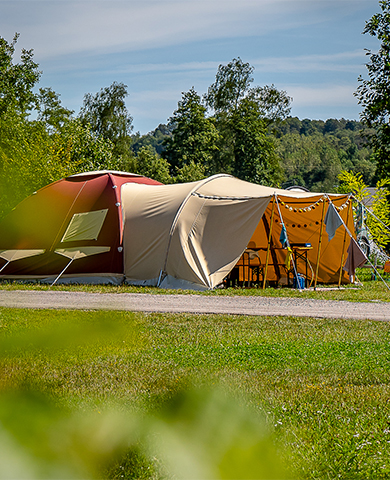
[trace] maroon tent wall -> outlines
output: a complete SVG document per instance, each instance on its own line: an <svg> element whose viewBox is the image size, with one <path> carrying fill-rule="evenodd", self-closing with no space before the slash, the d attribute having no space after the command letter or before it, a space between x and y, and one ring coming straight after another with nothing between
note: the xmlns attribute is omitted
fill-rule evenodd
<svg viewBox="0 0 390 480"><path fill-rule="evenodd" d="M53 252L58 248L67 248L91 246L109 246L111 251L75 260L66 271L66 275L123 274L123 253L121 248L122 236L122 224L120 198L120 188L124 183L161 184L151 179L137 175L103 171L77 175L58 181L43 188L20 203L0 224L0 250L44 249L46 253L10 262L0 274L0 278L13 278L14 276L37 277L58 275L69 262L69 259ZM61 243L62 236L74 214L100 210L109 209L97 240L89 240ZM7 262L0 258L0 269Z"/></svg>

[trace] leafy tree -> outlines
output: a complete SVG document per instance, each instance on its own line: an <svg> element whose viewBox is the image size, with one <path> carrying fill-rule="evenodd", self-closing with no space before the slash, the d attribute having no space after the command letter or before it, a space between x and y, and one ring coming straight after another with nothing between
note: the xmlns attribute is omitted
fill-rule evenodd
<svg viewBox="0 0 390 480"><path fill-rule="evenodd" d="M258 104L258 112L265 120L271 123L281 120L287 117L290 111L291 98L283 91L278 91L274 85L261 87L260 86L250 87L253 80L252 74L255 69L248 63L244 63L240 58L234 59L225 66L220 64L217 72L215 81L209 88L205 98L207 105L214 110L216 114L228 114L238 110L241 102L245 97Z"/></svg>
<svg viewBox="0 0 390 480"><path fill-rule="evenodd" d="M204 165L199 163L195 163L191 160L190 162L186 164L182 167L177 170L177 175L172 179L177 183L192 182L201 180L206 177Z"/></svg>
<svg viewBox="0 0 390 480"><path fill-rule="evenodd" d="M365 222L371 234L373 239L378 246L384 248L389 244L390 240L389 232L383 228L383 224L390 228L390 205L387 198L388 190L387 190L390 183L390 179L379 179L376 185L374 194L372 196L370 209L375 216L369 213L366 215ZM361 174L356 174L346 171L342 171L339 175L340 182L339 193L352 193L356 201L365 203L370 195L367 185L365 184ZM356 207L355 212L362 211ZM355 217L355 221L360 220Z"/></svg>
<svg viewBox="0 0 390 480"><path fill-rule="evenodd" d="M155 153L151 147L142 147L139 151L136 160L136 173L140 174L158 181L165 184L172 183L172 179L169 172L169 165L167 161L159 156L157 153Z"/></svg>
<svg viewBox="0 0 390 480"><path fill-rule="evenodd" d="M363 108L361 115L362 119L369 127L373 127L375 130L370 139L377 164L377 173L380 178L384 178L390 176L390 127L389 123L390 107L390 0L381 0L379 4L381 8L381 13L374 14L371 19L367 21L363 33L377 38L380 42L380 46L378 52L366 51L369 61L366 65L368 74L368 79L363 79L360 75L359 79L360 85L355 93L359 103Z"/></svg>
<svg viewBox="0 0 390 480"><path fill-rule="evenodd" d="M283 177L275 147L273 138L267 134L267 122L264 118L257 102L248 97L242 100L237 110L232 114L230 124L230 129L233 134L234 141L233 148L234 162L232 162L232 171L233 175L244 180L267 185L274 185L280 183Z"/></svg>
<svg viewBox="0 0 390 480"><path fill-rule="evenodd" d="M79 118L70 120L62 127L60 131L51 136L52 142L52 150L57 160L57 169L55 176L58 178L83 171L90 171L104 169L117 169L117 160L113 155L113 146L111 142L101 137L97 137L88 126L83 125Z"/></svg>
<svg viewBox="0 0 390 480"><path fill-rule="evenodd" d="M267 124L275 124L286 118L292 108L290 108L291 98L283 91L279 91L272 83L271 87L267 85L263 87L259 86L249 89L248 94L246 98L257 104L259 115L265 120Z"/></svg>
<svg viewBox="0 0 390 480"><path fill-rule="evenodd" d="M214 123L213 119L206 117L206 107L202 105L200 97L192 87L189 91L182 94L182 99L178 104L178 108L169 120L169 124L172 128L172 136L166 138L162 155L171 164L171 173L176 173L176 170L190 164L199 165L203 165L203 171L212 172L213 168L213 155L217 148L217 143L219 135Z"/></svg>
<svg viewBox="0 0 390 480"><path fill-rule="evenodd" d="M131 147L133 152L136 153L144 146L148 146L152 147L155 152L161 155L164 150L164 144L167 138L171 136L173 127L172 125L160 124L157 128L150 132L146 134L141 136L140 132L138 132L132 136L132 145Z"/></svg>
<svg viewBox="0 0 390 480"><path fill-rule="evenodd" d="M132 119L128 111L125 103L125 99L128 95L127 86L122 83L113 82L111 86L103 88L95 95L87 94L84 97L83 106L80 112L80 117L84 125L89 124L92 132L106 140L109 140L114 145L113 154L116 158L129 155L131 143Z"/></svg>
<svg viewBox="0 0 390 480"><path fill-rule="evenodd" d="M56 129L60 129L66 122L70 120L74 112L62 106L58 94L50 88L40 88L37 99L38 111L38 120L44 122L48 128Z"/></svg>
<svg viewBox="0 0 390 480"><path fill-rule="evenodd" d="M43 122L35 121L29 121L25 118L17 115L13 112L8 112L0 118L0 219L21 201L36 190L54 181L82 171L94 170L108 168L115 168L115 164L112 158L112 147L111 143L101 138L97 138L89 129L81 124L80 120L76 119L67 122L60 132L50 133Z"/></svg>
<svg viewBox="0 0 390 480"><path fill-rule="evenodd" d="M285 92L279 92L274 85L262 87L251 87L253 67L239 59L234 59L226 66L220 65L217 72L215 81L210 87L205 97L208 106L215 111L216 125L221 135L218 152L215 156L214 164L216 172L222 172L231 173L243 179L256 182L276 184L281 180L281 171L275 151L274 143L270 136L271 128L280 120L286 117L290 110L290 99Z"/></svg>
<svg viewBox="0 0 390 480"><path fill-rule="evenodd" d="M15 47L19 37L17 32L10 44L2 37L0 37L0 115L4 115L7 110L13 109L20 114L25 115L33 108L36 102L36 96L33 92L33 89L40 79L41 73L38 69L38 64L33 61L33 50L27 50L23 48L21 52L21 59L20 63L14 63Z"/></svg>
<svg viewBox="0 0 390 480"><path fill-rule="evenodd" d="M209 87L208 92L205 97L207 103L216 113L236 111L241 100L246 95L253 80L252 74L254 69L249 63L245 63L239 58L233 60L226 65L219 65L215 82Z"/></svg>
<svg viewBox="0 0 390 480"><path fill-rule="evenodd" d="M277 152L282 160L282 168L285 174L286 180L285 186L296 184L303 186L311 190L322 191L334 191L339 182L337 175L342 170L348 170L354 173L362 173L364 181L369 185L375 185L375 177L376 164L371 154L371 150L363 138L370 133L369 129L360 122L332 119L332 122L327 122L305 119L301 121L296 118L289 117L276 127L276 138ZM327 123L328 128L324 129Z"/></svg>

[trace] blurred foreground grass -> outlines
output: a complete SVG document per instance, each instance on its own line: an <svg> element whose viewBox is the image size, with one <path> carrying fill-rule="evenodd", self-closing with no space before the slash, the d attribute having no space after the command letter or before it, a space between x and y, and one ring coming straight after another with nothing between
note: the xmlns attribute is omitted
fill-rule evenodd
<svg viewBox="0 0 390 480"><path fill-rule="evenodd" d="M383 322L305 319L289 317L258 317L139 314L128 312L106 312L0 309L0 439L0 477L5 478L140 478L144 479L197 478L254 478L345 479L390 478L390 328Z"/></svg>

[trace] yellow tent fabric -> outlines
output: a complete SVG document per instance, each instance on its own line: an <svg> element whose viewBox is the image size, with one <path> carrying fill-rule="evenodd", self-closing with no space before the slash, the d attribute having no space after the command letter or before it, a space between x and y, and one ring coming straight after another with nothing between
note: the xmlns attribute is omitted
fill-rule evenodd
<svg viewBox="0 0 390 480"><path fill-rule="evenodd" d="M296 197L295 192L283 191L278 191L277 198L279 209L275 206L271 235L270 265L267 271L267 280L277 282L286 281L287 274L283 266L288 255L287 249L282 247L280 240L282 226L284 222L290 244L297 246L298 258L296 262L297 272L308 277L308 283L312 285L315 275L322 227L321 245L317 281L321 283L338 283L341 275L341 283L349 283L348 276L342 269L347 257L346 251L349 244L349 235L343 225L337 229L334 238L329 242L323 221L330 201L334 204L339 214L350 233L354 233L352 206L348 195L327 194L327 195L311 193L311 197L302 198ZM269 231L272 212L272 202L267 208L261 221L257 226L250 240L250 247L259 253L259 265L265 265ZM300 244L310 244L310 249L299 248ZM307 263L303 258L299 258L299 253L307 255Z"/></svg>
<svg viewBox="0 0 390 480"><path fill-rule="evenodd" d="M227 175L216 175L201 181L174 185L153 186L134 184L124 184L121 189L122 206L124 223L123 228L124 270L127 283L168 287L195 288L213 288L221 282L237 263L249 242L253 242L260 255L267 250L268 239L264 219L269 222L271 214L270 202L276 194L280 201L280 207L286 215L285 221L290 241L314 242L321 218L319 205L322 195L308 192L291 192L249 183ZM332 247L326 246L327 258L336 257L326 269L329 273L341 257L340 232L337 231ZM274 248L273 257L276 263L285 263L285 253ZM276 238L280 233L281 219L275 214L275 221L279 222L274 231L273 242L276 248ZM345 202L346 196L332 195L331 199L339 204ZM277 277L277 265L269 270L271 277ZM304 213L308 214L306 223L298 223L294 218L304 219ZM311 208L298 213L301 208ZM328 274L328 278L337 276ZM320 269L321 276L325 270Z"/></svg>

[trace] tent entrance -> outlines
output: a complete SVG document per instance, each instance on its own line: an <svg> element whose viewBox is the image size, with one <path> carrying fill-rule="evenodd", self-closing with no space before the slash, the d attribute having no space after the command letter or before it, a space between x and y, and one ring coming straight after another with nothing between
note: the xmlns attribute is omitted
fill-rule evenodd
<svg viewBox="0 0 390 480"><path fill-rule="evenodd" d="M232 271L225 281L226 286L254 286L263 288L267 285L274 286L294 286L299 289L306 286L316 286L317 282L341 284L350 282L347 272L343 268L347 254L347 249L350 243L347 238L354 231L351 200L349 195L335 195L313 194L304 198L275 193L275 201L269 204L261 220L258 224L245 250ZM331 238L329 234L333 224L335 230ZM335 212L332 218L328 212ZM343 224L344 228L336 228Z"/></svg>

